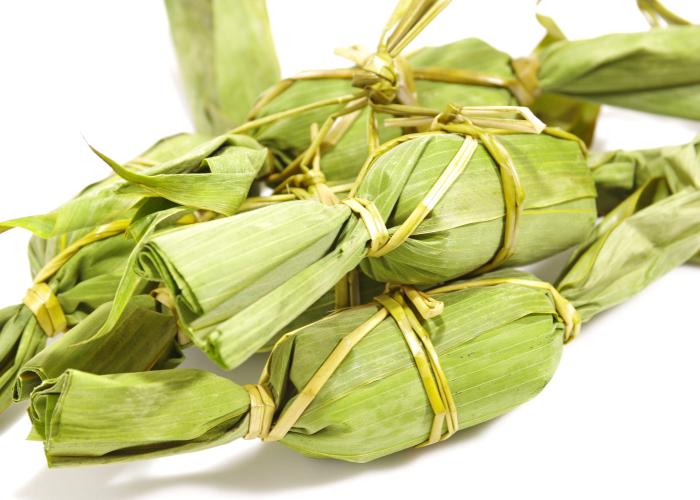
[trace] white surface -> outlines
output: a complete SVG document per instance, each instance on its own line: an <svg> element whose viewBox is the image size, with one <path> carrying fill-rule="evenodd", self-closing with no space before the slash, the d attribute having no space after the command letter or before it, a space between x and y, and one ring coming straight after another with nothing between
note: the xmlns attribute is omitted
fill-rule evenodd
<svg viewBox="0 0 700 500"><path fill-rule="evenodd" d="M676 269L633 300L587 324L581 337L566 347L558 373L540 396L500 419L461 433L445 443L422 450L412 450L365 465L306 459L278 444L242 441L214 449L163 459L92 468L47 470L39 443L23 441L30 427L22 405L0 415L0 478L3 498L101 499L254 498L283 495L287 498L437 497L442 494L466 498L697 498L700 492L697 476L697 459L700 442L698 390L700 340L697 321L699 267ZM190 127L178 86L164 11L160 1L1 2L0 12L0 219L51 210L87 183L108 174L106 167L88 151L82 136L114 158L125 160L158 138ZM372 47L393 1L306 1L270 0L270 11L284 73L344 64L332 56L332 48L357 43ZM416 45L445 43L465 36L478 36L513 54L525 54L542 34L533 20L534 0L456 1L423 34ZM700 124L605 108L599 127L598 148L649 147L690 140L700 129ZM556 17L570 37L646 29L631 0L581 2L546 0L541 7ZM27 233L16 230L0 236L0 304L16 303L29 283L25 252ZM260 358L232 375L239 382L254 381L260 368ZM681 12L693 8L692 18L700 21L700 4L670 0L665 3ZM188 366L212 367L204 357L191 351ZM538 265L544 277L552 277L556 265Z"/></svg>

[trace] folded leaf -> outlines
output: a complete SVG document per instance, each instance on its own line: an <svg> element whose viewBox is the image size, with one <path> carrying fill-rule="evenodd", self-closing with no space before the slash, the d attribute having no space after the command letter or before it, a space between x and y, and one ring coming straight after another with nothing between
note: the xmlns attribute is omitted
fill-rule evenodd
<svg viewBox="0 0 700 500"><path fill-rule="evenodd" d="M109 314L111 303L102 304L70 331L24 364L17 378L14 390L14 400L18 401L28 398L33 389L47 379L59 376L67 369L77 369L91 373L100 374L146 371L156 368L174 368L182 358L175 340L176 334L176 326L174 318L169 314L157 312L154 299L147 296L137 296L130 303L119 323L106 335L95 339L95 334Z"/></svg>
<svg viewBox="0 0 700 500"><path fill-rule="evenodd" d="M540 64L539 77L541 88L546 91L586 100L650 112L700 120L700 26L672 26L661 29L653 29L647 32L613 34L587 40L563 41L555 43L543 50L539 56Z"/></svg>
<svg viewBox="0 0 700 500"><path fill-rule="evenodd" d="M63 265L47 283L56 297L66 320L67 328L75 326L91 312L101 305L112 300L129 254L135 244L122 235L118 235L93 243L82 248ZM4 410L11 402L13 389L17 375L26 362L32 358L45 347L47 335L38 322L33 312L24 304L2 309L6 314L0 316L1 321L0 326L0 411Z"/></svg>
<svg viewBox="0 0 700 500"><path fill-rule="evenodd" d="M556 284L563 295L570 300L585 320L629 298L669 271L688 261L700 252L700 189L687 188L659 201L655 201L656 184L664 180L652 179L605 216L587 240L577 247L569 263Z"/></svg>
<svg viewBox="0 0 700 500"><path fill-rule="evenodd" d="M0 223L0 232L16 227L22 227L43 238L67 235L74 240L83 231L120 219L130 219L138 210L139 204L152 197L161 197L182 205L213 210L218 213L233 214L247 194L253 181L266 159L266 150L250 138L232 135L224 135L203 142L199 140L193 147L194 138L177 136L162 141L132 162L123 166L95 151L122 179L113 177L88 187L79 195L56 210L47 214L16 219ZM133 168L134 164L141 165L138 172Z"/></svg>
<svg viewBox="0 0 700 500"><path fill-rule="evenodd" d="M653 178L664 179L664 182L656 183L655 199L660 199L689 187L700 189L700 136L688 144L636 151L614 151L592 155L589 161L598 191L598 205L601 213L606 213Z"/></svg>

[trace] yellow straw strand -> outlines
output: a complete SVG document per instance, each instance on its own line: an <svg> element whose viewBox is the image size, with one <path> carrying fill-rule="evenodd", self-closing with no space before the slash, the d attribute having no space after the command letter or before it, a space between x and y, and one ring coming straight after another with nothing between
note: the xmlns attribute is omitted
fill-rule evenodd
<svg viewBox="0 0 700 500"><path fill-rule="evenodd" d="M59 302L52 289L45 283L35 283L27 292L22 302L31 310L40 326L48 338L58 333L63 332L67 329L67 320Z"/></svg>
<svg viewBox="0 0 700 500"><path fill-rule="evenodd" d="M541 281L517 278L485 278L471 280L438 287L428 291L428 295L436 295L448 292L456 291L474 288L504 284L510 284L535 288L542 289L548 292L552 298L557 313L565 325L564 341L568 342L576 337L580 331L581 323L581 319L580 315L573 305L564 297L559 292L552 284Z"/></svg>
<svg viewBox="0 0 700 500"><path fill-rule="evenodd" d="M265 439L269 432L274 414L275 410L275 406L273 398L265 385L257 384L245 384L244 389L249 393L250 399L249 427L244 439L254 439L258 438Z"/></svg>

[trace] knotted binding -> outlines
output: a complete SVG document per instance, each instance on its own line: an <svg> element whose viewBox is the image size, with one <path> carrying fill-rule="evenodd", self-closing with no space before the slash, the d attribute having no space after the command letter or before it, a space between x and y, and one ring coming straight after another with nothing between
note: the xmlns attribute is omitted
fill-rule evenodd
<svg viewBox="0 0 700 500"><path fill-rule="evenodd" d="M250 410L248 431L243 439L254 439L258 438L266 440L268 436L272 422L275 410L274 400L266 386L261 384L248 384L243 387L249 393L250 399Z"/></svg>
<svg viewBox="0 0 700 500"><path fill-rule="evenodd" d="M421 303L415 308L420 311L421 307L426 319L436 316L441 313L443 307L442 303L414 289L402 287L395 293L382 295L374 299L388 311L399 327L410 350L421 378L422 383L434 415L433 422L428 439L419 446L426 446L447 439L458 430L459 425L457 411L447 379L440 364L438 356L429 335L407 303L406 298L412 303ZM447 431L443 434L443 428L446 423Z"/></svg>
<svg viewBox="0 0 700 500"><path fill-rule="evenodd" d="M59 302L50 286L43 282L41 283L36 283L28 290L22 301L33 313L39 325L45 333L47 337L52 337L57 333L65 331L67 327L67 321L63 311Z"/></svg>

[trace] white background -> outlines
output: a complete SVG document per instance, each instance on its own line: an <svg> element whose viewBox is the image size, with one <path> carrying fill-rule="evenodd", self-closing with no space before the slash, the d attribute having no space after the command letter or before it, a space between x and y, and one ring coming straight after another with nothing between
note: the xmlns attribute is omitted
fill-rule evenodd
<svg viewBox="0 0 700 500"><path fill-rule="evenodd" d="M698 323L700 268L685 267L672 272L637 297L585 326L582 336L566 347L559 371L541 395L502 418L460 433L445 443L422 450L411 450L365 465L306 459L278 444L242 441L205 451L156 460L80 469L46 469L40 444L23 440L30 427L22 404L0 415L0 496L25 499L240 498L283 495L287 498L435 497L448 494L454 498L697 498L700 439L698 393L700 339ZM29 1L0 3L0 220L47 211L65 201L87 183L107 175L107 168L89 152L83 137L118 161L132 157L158 138L190 128L177 77L164 9L160 1ZM393 1L269 0L269 9L284 75L306 69L344 65L332 55L332 48L358 43L372 47ZM476 35L515 55L525 55L542 34L534 19L534 0L456 0L413 45L438 44ZM700 129L700 123L604 108L595 149L649 147L689 141ZM544 0L542 11L554 15L570 38L647 29L632 0ZM19 230L0 235L0 305L17 303L30 282L25 250L28 235ZM669 0L665 3L698 22L700 17L699 3ZM260 368L260 358L232 374L238 382L254 381ZM554 275L561 258L535 267L545 279ZM211 368L206 358L192 351L186 365Z"/></svg>

